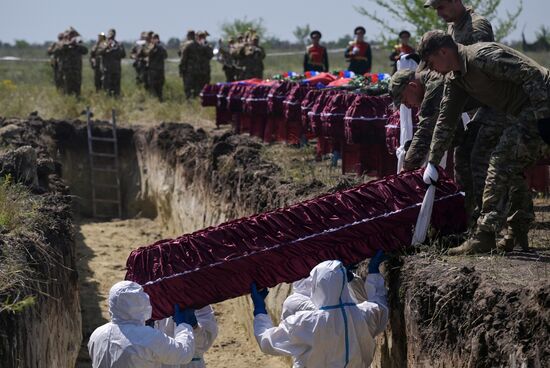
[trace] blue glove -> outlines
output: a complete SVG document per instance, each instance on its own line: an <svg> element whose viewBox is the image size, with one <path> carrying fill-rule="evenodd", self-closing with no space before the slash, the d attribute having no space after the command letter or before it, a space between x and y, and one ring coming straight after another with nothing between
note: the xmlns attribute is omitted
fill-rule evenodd
<svg viewBox="0 0 550 368"><path fill-rule="evenodd" d="M176 324L176 325L180 325L181 323L185 323L193 327L197 326L198 323L195 314L195 310L191 308L184 308L182 311L177 303L174 307L175 311L173 317L173 319Z"/></svg>
<svg viewBox="0 0 550 368"><path fill-rule="evenodd" d="M373 256L369 262L368 267L368 273L371 274L379 273L379 267L382 262L387 258L382 250L378 250L376 254Z"/></svg>
<svg viewBox="0 0 550 368"><path fill-rule="evenodd" d="M258 315L259 314L267 314L265 303L265 299L268 294L268 290L269 289L265 288L260 291L257 290L257 288L256 283L252 283L251 288L251 298L253 302L254 306L254 310L253 312L254 316Z"/></svg>

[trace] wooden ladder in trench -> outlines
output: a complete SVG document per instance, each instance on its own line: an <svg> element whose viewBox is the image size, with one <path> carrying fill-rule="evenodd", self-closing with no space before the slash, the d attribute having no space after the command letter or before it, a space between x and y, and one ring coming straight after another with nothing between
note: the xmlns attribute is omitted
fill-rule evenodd
<svg viewBox="0 0 550 368"><path fill-rule="evenodd" d="M110 218L115 217L122 218L121 191L120 185L119 158L116 121L116 113L114 109L112 111L112 122L107 123L111 130L111 135L106 137L93 135L93 125L90 108L86 108L87 123L88 149L90 166L93 216L99 218Z"/></svg>

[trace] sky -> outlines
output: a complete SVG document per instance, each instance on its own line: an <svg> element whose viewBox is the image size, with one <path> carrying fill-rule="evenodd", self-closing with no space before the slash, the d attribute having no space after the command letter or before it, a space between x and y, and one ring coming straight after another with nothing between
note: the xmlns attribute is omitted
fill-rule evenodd
<svg viewBox="0 0 550 368"><path fill-rule="evenodd" d="M335 40L346 34L351 34L355 25L364 25L373 40L382 32L382 28L354 10L356 6L378 9L372 0L277 0L271 1L259 0L103 0L79 1L75 0L0 0L2 10L0 14L0 41L9 42L20 39L38 43L55 39L57 34L71 26L75 27L85 39L92 39L101 31L105 32L112 27L117 28L117 38L123 40L133 40L138 38L141 31L151 29L160 34L162 41L172 37L182 38L188 29L207 29L214 40L221 34L220 27L222 23L245 17L249 19L263 18L268 34L283 39L294 41L292 33L296 26L308 24L313 28L321 30L325 40ZM518 21L518 27L506 40L519 40L523 29L528 41L533 41L535 31L542 25L550 26L550 0L524 0L524 10ZM518 0L503 0L499 10L502 14L517 7ZM391 25L400 28L387 14L380 10L377 15L389 20Z"/></svg>

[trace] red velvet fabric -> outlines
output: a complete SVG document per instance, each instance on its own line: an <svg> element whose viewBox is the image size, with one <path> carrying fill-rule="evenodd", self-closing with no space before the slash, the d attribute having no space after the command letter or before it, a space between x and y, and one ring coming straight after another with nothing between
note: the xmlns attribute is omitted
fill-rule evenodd
<svg viewBox="0 0 550 368"><path fill-rule="evenodd" d="M153 308L153 319L157 320L173 315L173 305L177 303L185 307L197 308L249 293L250 284L255 281L260 288L274 286L282 282L292 282L306 277L314 266L323 260L338 259L349 265L372 256L377 249L393 250L408 246L411 242L412 232L426 188L420 172L409 172L365 184L348 190L326 195L285 208L232 221L169 240L161 240L152 245L134 250L128 258L126 279L141 284L150 297ZM431 224L443 234L465 230L465 216L463 210L463 198L454 183L443 177L438 185Z"/></svg>
<svg viewBox="0 0 550 368"><path fill-rule="evenodd" d="M323 89L313 89L308 91L306 95L302 101L300 109L301 111L301 120L303 128L306 133L312 133L311 127L309 125L308 113L310 112L314 105L318 97L323 93Z"/></svg>
<svg viewBox="0 0 550 368"><path fill-rule="evenodd" d="M308 118L310 129L316 136L320 136L322 123L321 118L321 114L325 108L327 101L334 95L338 93L338 91L333 89L326 89L321 91L311 109L308 113Z"/></svg>
<svg viewBox="0 0 550 368"><path fill-rule="evenodd" d="M227 84L222 84L219 90L217 95L216 108L216 125L219 126L225 124L230 124L232 120L232 116L227 106L227 97L230 90L232 86L232 83L225 83Z"/></svg>
<svg viewBox="0 0 550 368"><path fill-rule="evenodd" d="M222 84L220 83L216 83L218 84L208 84L204 86L200 94L201 104L204 107L211 107L216 106L217 100L217 96L218 92L220 89Z"/></svg>
<svg viewBox="0 0 550 368"><path fill-rule="evenodd" d="M545 193L545 194L549 192L550 180L550 167L547 165L539 165L529 169L525 172L530 188L536 191L541 193Z"/></svg>

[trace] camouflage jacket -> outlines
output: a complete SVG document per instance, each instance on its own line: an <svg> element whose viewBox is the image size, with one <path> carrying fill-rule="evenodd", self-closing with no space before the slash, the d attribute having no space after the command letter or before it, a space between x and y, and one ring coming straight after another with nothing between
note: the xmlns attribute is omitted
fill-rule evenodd
<svg viewBox="0 0 550 368"><path fill-rule="evenodd" d="M444 91L439 114L431 145L429 161L433 163L439 163L445 151L450 148L452 137L458 118L463 110L469 97L473 98L485 105L494 109L516 117L521 121L526 121L550 117L550 71L516 50L498 43L478 43L470 46L458 45L458 53L461 66L459 71L455 71L446 75Z"/></svg>
<svg viewBox="0 0 550 368"><path fill-rule="evenodd" d="M66 41L61 43L59 47L55 49L54 55L58 58L60 67L63 70L82 70L82 55L88 54L88 50L82 42Z"/></svg>
<svg viewBox="0 0 550 368"><path fill-rule="evenodd" d="M491 24L487 19L475 13L473 9L467 6L466 12L461 20L455 23L449 24L447 33L451 35L456 42L465 45L471 45L480 42L494 42L494 36Z"/></svg>
<svg viewBox="0 0 550 368"><path fill-rule="evenodd" d="M213 57L213 49L210 44L206 43L208 44L200 45L201 63L201 72L204 74L209 74L210 72L210 62Z"/></svg>
<svg viewBox="0 0 550 368"><path fill-rule="evenodd" d="M187 40L181 44L178 54L180 57L180 73L184 74L189 73L196 74L201 72L201 66L203 53L202 52L200 44L194 40Z"/></svg>
<svg viewBox="0 0 550 368"><path fill-rule="evenodd" d="M52 66L57 67L58 61L56 54L56 50L61 46L61 42L54 42L48 47L47 52L49 56L50 54L50 62Z"/></svg>
<svg viewBox="0 0 550 368"><path fill-rule="evenodd" d="M98 53L98 49L100 46L100 42L96 42L92 47L90 51L90 54L89 58L91 67L95 70L99 70L101 67L101 57Z"/></svg>
<svg viewBox="0 0 550 368"><path fill-rule="evenodd" d="M150 43L145 47L143 52L146 57L147 65L150 70L164 71L164 62L168 55L166 49L162 44L158 44Z"/></svg>
<svg viewBox="0 0 550 368"><path fill-rule="evenodd" d="M97 54L101 56L102 62L102 67L103 71L108 72L121 72L121 59L125 57L126 53L123 45L115 40L108 40L101 43L97 50Z"/></svg>

